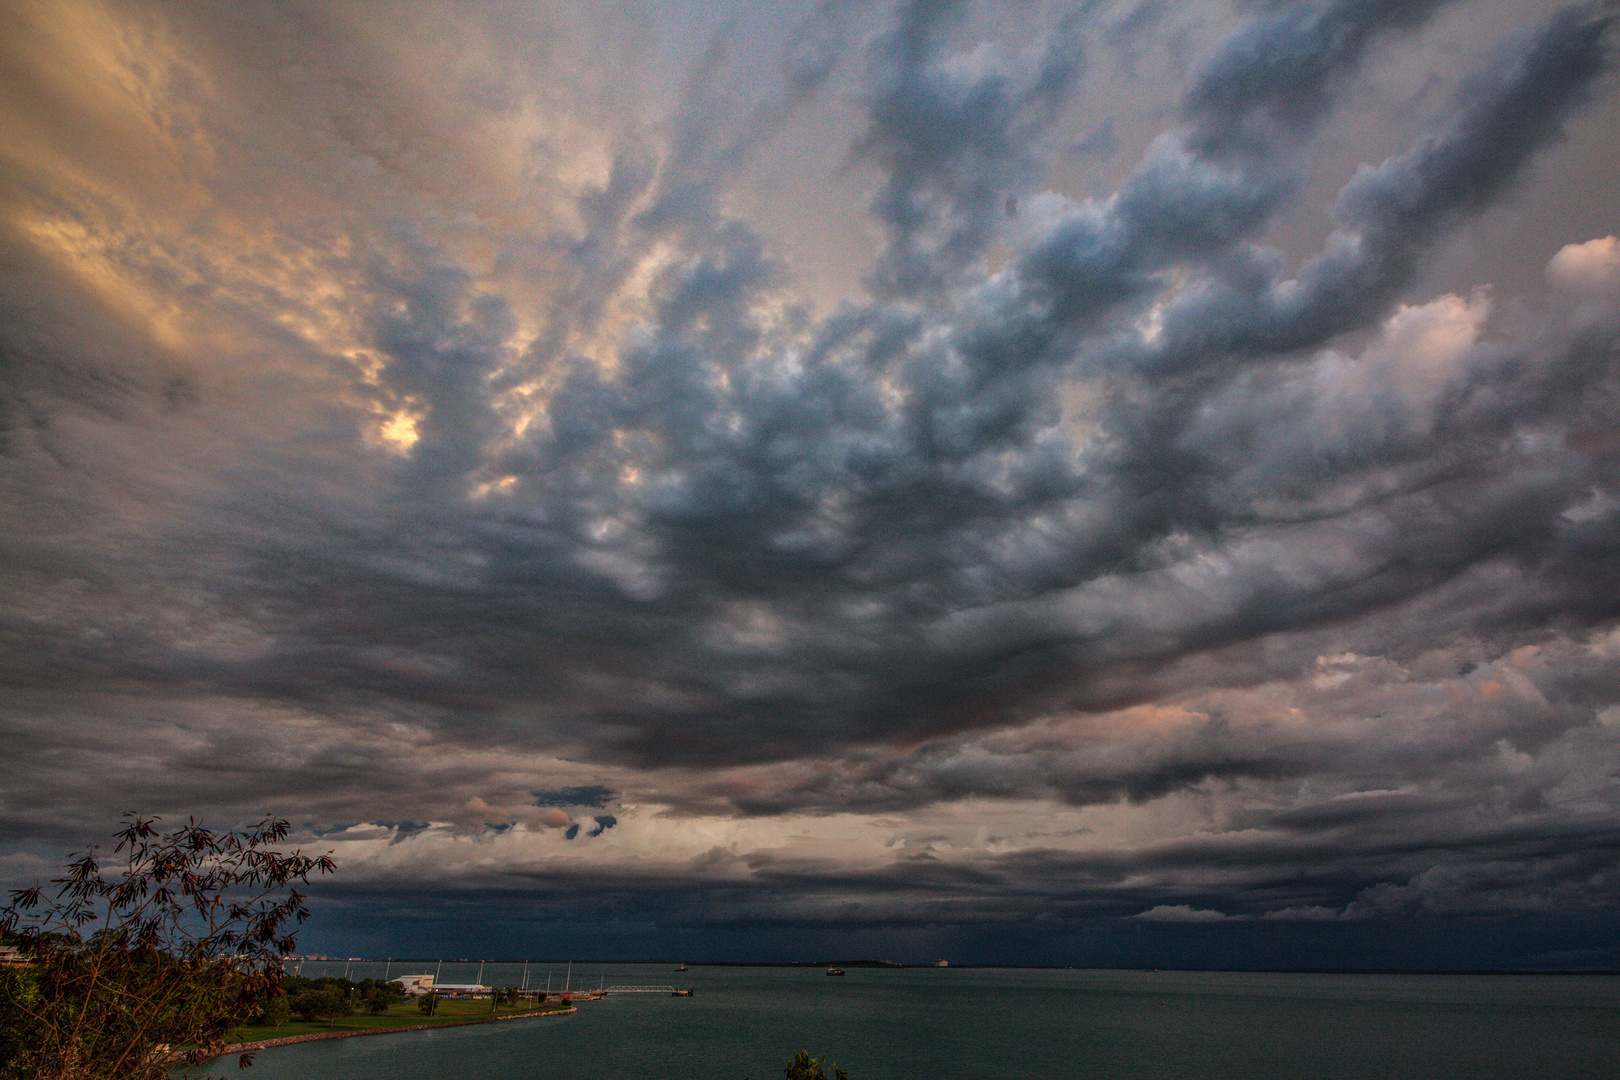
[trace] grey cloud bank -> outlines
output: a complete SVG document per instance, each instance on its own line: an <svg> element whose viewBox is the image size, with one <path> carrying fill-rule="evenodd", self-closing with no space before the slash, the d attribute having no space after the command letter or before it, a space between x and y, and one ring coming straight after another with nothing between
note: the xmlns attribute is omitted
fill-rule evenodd
<svg viewBox="0 0 1620 1080"><path fill-rule="evenodd" d="M1350 2L1227 9L1095 3L1006 11L992 4L796 5L736 16L700 40L673 31L681 12L485 6L452 27L430 5L385 22L363 9L92 3L10 13L0 108L17 136L0 161L2 531L0 873L19 883L130 808L218 819L278 811L340 859L314 937L399 950L743 956L859 951L1036 962L1308 966L1615 967L1620 827L1620 599L1615 414L1620 277L1614 236L1560 232L1468 263L1541 284L1521 296L1484 279L1446 281L1447 259L1552 184L1582 175L1616 113L1611 6ZM1420 83L1424 105L1385 133L1360 127ZM1302 205L1328 208L1299 248Z"/></svg>

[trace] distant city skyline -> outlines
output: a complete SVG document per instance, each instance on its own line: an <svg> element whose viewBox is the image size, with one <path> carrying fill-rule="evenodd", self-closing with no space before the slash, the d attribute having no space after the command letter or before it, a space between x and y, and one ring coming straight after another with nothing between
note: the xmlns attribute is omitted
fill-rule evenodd
<svg viewBox="0 0 1620 1080"><path fill-rule="evenodd" d="M339 869L314 885L299 951L678 959L1285 969L1620 970L1620 117L1613 4L1472 0L897 2L252 3L67 0L0 10L0 742L0 888L40 882L129 810L231 826L274 813Z"/></svg>

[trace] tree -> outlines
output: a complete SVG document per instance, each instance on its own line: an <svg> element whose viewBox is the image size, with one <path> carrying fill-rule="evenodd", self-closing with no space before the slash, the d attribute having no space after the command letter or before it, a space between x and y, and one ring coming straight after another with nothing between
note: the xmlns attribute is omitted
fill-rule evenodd
<svg viewBox="0 0 1620 1080"><path fill-rule="evenodd" d="M37 887L12 891L10 903L0 909L0 931L18 945L29 964L0 987L0 1076L63 1080L160 1080L178 1063L198 1064L224 1052L226 1036L282 988L281 957L295 947L296 927L308 917L305 896L295 886L334 869L333 859L273 849L291 831L288 822L270 817L251 829L214 832L192 819L173 832L159 833L157 818L128 813L117 837L115 868L104 873L95 847L74 854L52 892Z"/></svg>
<svg viewBox="0 0 1620 1080"><path fill-rule="evenodd" d="M385 990L378 988L373 988L362 994L362 1003L368 1012L373 1015L380 1015L386 1011L391 1003L391 999Z"/></svg>
<svg viewBox="0 0 1620 1080"><path fill-rule="evenodd" d="M275 994L263 1002L261 1007L263 1018L266 1024L273 1026L276 1033L292 1017L292 1010L287 994Z"/></svg>
<svg viewBox="0 0 1620 1080"><path fill-rule="evenodd" d="M419 998L418 1003L419 1010L424 1014L430 1016L435 1015L439 1000L439 994L435 991L431 991Z"/></svg>
<svg viewBox="0 0 1620 1080"><path fill-rule="evenodd" d="M824 1055L820 1058L811 1058L806 1050L800 1050L784 1071L785 1080L828 1080L823 1067L833 1069L836 1080L848 1080L848 1076L843 1070L839 1069Z"/></svg>
<svg viewBox="0 0 1620 1080"><path fill-rule="evenodd" d="M349 1017L353 1012L349 991L334 985L326 985L301 995L292 1002L292 1008L303 1019L310 1021L327 1020L330 1026L335 1019Z"/></svg>
<svg viewBox="0 0 1620 1080"><path fill-rule="evenodd" d="M32 1006L39 996L36 982L31 970L6 964L0 967L0 1069L15 1057L28 1036L28 1025L23 1018L23 1007L9 1007L6 1003L17 1001L20 1006Z"/></svg>
<svg viewBox="0 0 1620 1080"><path fill-rule="evenodd" d="M386 1011L389 1006L405 997L403 986L399 981L387 982L367 978L360 983L357 988L359 997L362 1003L371 1014L378 1015Z"/></svg>

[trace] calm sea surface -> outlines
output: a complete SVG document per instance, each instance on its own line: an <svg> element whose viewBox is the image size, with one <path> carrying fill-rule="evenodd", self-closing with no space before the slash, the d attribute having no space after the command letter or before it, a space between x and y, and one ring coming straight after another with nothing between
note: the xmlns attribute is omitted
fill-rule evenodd
<svg viewBox="0 0 1620 1080"><path fill-rule="evenodd" d="M695 987L694 998L631 994L583 1004L570 1016L320 1042L264 1051L243 1080L745 1080L776 1080L796 1050L828 1055L855 1080L1028 1080L1033 1077L1121 1080L1280 1080L1449 1080L1453 1078L1620 1078L1620 976L1327 975L992 969L851 969L840 979L813 968L694 967L680 975L664 965L573 965L571 985L670 984ZM523 979L521 966L490 964L482 971L485 984L516 985ZM529 984L562 989L563 966L530 965ZM440 982L472 982L479 965L444 964ZM385 974L384 964L354 963L348 973L354 979ZM303 975L343 974L344 963L307 963ZM394 977L434 968L395 962L388 971Z"/></svg>

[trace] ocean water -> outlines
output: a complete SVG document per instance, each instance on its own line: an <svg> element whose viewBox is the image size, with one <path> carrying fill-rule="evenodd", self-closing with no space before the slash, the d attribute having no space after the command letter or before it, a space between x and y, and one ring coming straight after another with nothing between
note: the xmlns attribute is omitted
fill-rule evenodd
<svg viewBox="0 0 1620 1080"><path fill-rule="evenodd" d="M581 1003L575 1015L302 1044L262 1052L243 1080L622 1080L776 1080L797 1049L828 1055L855 1080L1024 1080L1035 1077L1135 1080L1413 1080L1620 1078L1620 976L1274 974L997 969L851 969L840 979L815 968L696 967L679 974L667 966L574 964L571 985L666 984L694 987L696 996L628 995ZM564 965L529 965L528 984L562 989ZM518 965L487 965L484 983L516 986L523 977ZM479 965L445 963L440 982L472 982ZM304 975L343 974L344 963L305 963ZM352 964L353 979L385 974L385 964ZM386 969L394 977L434 968L396 963Z"/></svg>

